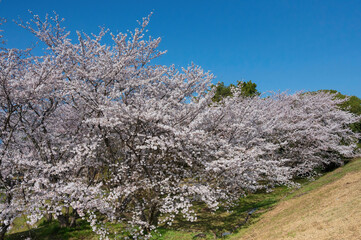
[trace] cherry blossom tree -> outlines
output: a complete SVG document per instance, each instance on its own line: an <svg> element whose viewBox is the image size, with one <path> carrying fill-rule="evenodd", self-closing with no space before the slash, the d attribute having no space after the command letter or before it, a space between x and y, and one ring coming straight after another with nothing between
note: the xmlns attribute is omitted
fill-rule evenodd
<svg viewBox="0 0 361 240"><path fill-rule="evenodd" d="M221 156L210 164L222 180L228 179L228 186L233 185L238 191L241 187L245 193L251 186L251 189L268 188L280 183L291 184L292 177L309 176L315 175L315 168L322 168L330 164L341 165L347 160L360 153L355 152L357 137L347 126L360 118L341 110L338 106L343 100L336 99L334 94L322 92L314 93L296 93L291 95L286 93L274 93L267 97L244 97L239 89L234 89L234 97L228 97L212 106L213 114L205 116L201 125L206 131L210 131L226 142L223 146L224 150L233 154Z"/></svg>
<svg viewBox="0 0 361 240"><path fill-rule="evenodd" d="M77 32L77 43L71 41L58 16L48 17L44 20L35 15L30 23L18 24L33 33L46 47L42 56L32 56L29 50L23 51L3 48L0 53L1 75L0 103L1 141L0 179L1 183L0 221L3 236L16 216L27 214L30 223L34 223L45 215L55 217L65 226L73 226L77 218L81 217L88 220L95 231L103 238L107 238L107 229L103 222L119 222L135 238L150 238L152 230L161 224L171 224L177 214L192 221L197 218L192 209L194 202L204 202L213 210L221 204L228 204L243 194L262 188L269 189L278 184L291 184L293 176L310 174L314 168L330 162L342 163L342 157L352 157L354 134L345 127L348 123L356 121L354 115L339 110L331 94L276 94L269 97L244 97L240 89L234 89L233 96L213 103L214 89L209 91L213 75L193 64L180 70L172 66L152 65L152 60L166 53L156 50L161 40L145 37L149 17L142 20L140 28L128 34L110 34L112 44L105 44L103 39L109 32L102 28L98 34L88 34Z"/></svg>
<svg viewBox="0 0 361 240"><path fill-rule="evenodd" d="M33 24L20 24L28 29L47 45L47 49L43 57L26 57L27 64L22 64L24 76L15 78L22 91L15 96L16 101L24 97L22 105L23 112L17 118L22 126L16 128L17 134L23 136L24 143L22 149L28 149L27 160L21 162L29 177L22 179L22 183L27 182L31 193L27 197L37 201L27 205L33 223L45 212L63 218L62 208L73 209L79 216L88 218L96 231L103 235L103 228L96 228L96 214L100 214L112 221L122 221L134 226L140 226L145 235L155 228L161 214L163 222L171 222L175 214L182 212L189 220L194 218L190 209L192 199L195 195L215 209L217 191L201 181L206 162L213 158L214 144L207 139L208 134L195 128L198 115L211 104L211 95L207 94L212 76L194 65L179 71L172 67L148 65L149 61L163 53L156 50L160 39L143 40L145 28L149 20L145 18L140 29L136 29L129 39L125 34L112 35L114 46L110 47L101 44L101 39L107 33L103 29L98 35L91 37L85 34L78 33L79 44L72 44L60 24L61 20L57 17L41 21L38 16L34 16Z"/></svg>
<svg viewBox="0 0 361 240"><path fill-rule="evenodd" d="M23 77L24 70L27 60L22 58L27 52L14 49L7 49L2 47L0 51L0 86L0 119L1 123L0 128L0 239L3 239L6 232L9 228L11 223L17 216L23 212L26 200L27 190L22 183L24 176L22 167L17 162L27 154L27 149L21 149L22 134L17 134L20 124L19 117L21 113L21 105L24 100L21 93L22 89L18 84L16 80ZM0 36L1 41L3 36Z"/></svg>

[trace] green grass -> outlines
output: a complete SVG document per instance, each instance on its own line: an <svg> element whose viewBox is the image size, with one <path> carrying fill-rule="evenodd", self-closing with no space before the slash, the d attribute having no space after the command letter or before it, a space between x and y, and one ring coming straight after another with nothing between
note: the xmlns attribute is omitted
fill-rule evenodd
<svg viewBox="0 0 361 240"><path fill-rule="evenodd" d="M178 217L172 226L160 227L154 235L153 240L176 240L213 239L222 238L222 234L227 233L233 233L225 238L230 239L235 239L239 236L252 224L258 221L260 216L265 212L273 208L279 201L297 197L335 181L341 178L348 173L356 171L361 171L361 158L350 162L344 166L326 174L315 181L311 182L304 180L299 181L302 187L296 190L285 187L277 187L271 193L260 192L240 198L236 205L228 211L222 208L214 212L210 211L204 204L196 204L194 208L197 214L197 222L191 222L187 221L181 217ZM69 240L94 239L98 239L86 221L79 221L77 227L73 228L61 228L57 222L47 223L39 223L37 227L29 229L25 221L25 217L16 219L13 229L8 234L6 239L11 240L23 239L31 235L31 239L58 240L62 239ZM250 217L246 223L245 220L249 211L256 208L257 210ZM107 226L114 231L119 230L119 225L114 224Z"/></svg>

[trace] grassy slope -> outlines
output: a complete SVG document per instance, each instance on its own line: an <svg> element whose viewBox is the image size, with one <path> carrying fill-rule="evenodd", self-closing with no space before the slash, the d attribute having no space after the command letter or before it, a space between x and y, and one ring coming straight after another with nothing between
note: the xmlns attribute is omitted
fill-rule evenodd
<svg viewBox="0 0 361 240"><path fill-rule="evenodd" d="M286 200L281 202L272 210L263 215L259 221L247 229L232 238L239 240L261 240L265 239L269 240L292 239L315 239L319 240L334 239L361 239L361 159L353 161L345 166L327 174L314 182L308 184L286 198Z"/></svg>
<svg viewBox="0 0 361 240"><path fill-rule="evenodd" d="M221 209L214 214L202 205L197 206L195 210L198 214L198 221L194 223L187 222L180 218L170 227L159 229L159 233L153 238L159 240L192 240L197 235L204 235L196 239L215 239L221 237L225 233L233 233L226 239L271 239L353 239L353 234L361 234L360 224L361 220L361 159L352 161L352 162L327 174L313 182L303 184L303 187L293 192L285 187L276 188L272 193L263 193L253 194L241 199L231 212ZM89 239L97 239L86 223L80 222L78 228L60 228L56 222L47 225L41 224L36 228L29 229L26 225L24 218L19 218L8 236L8 240L23 239L31 234L32 239L66 239L70 240ZM258 208L248 222L244 223L248 211L254 208ZM312 234L316 231L318 235Z"/></svg>

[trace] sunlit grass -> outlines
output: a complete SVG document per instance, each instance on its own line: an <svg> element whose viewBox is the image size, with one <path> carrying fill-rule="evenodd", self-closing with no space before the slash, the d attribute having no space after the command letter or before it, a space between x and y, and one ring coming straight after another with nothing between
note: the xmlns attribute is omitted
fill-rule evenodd
<svg viewBox="0 0 361 240"><path fill-rule="evenodd" d="M306 182L302 187L286 197L286 199L289 199L304 194L313 190L319 189L321 187L325 185L335 181L341 178L347 174L353 172L357 171L361 171L361 159L356 159L341 167L336 169L330 172L325 174L321 177L315 181L310 182Z"/></svg>
<svg viewBox="0 0 361 240"><path fill-rule="evenodd" d="M260 221L232 236L230 239L234 240L247 239L259 240L264 239L309 239L310 236L304 234L311 234L314 239L357 239L353 236L358 233L354 228L359 225L360 218L361 214L354 213L360 210L361 204L359 192L350 190L351 189L360 189L359 173L361 172L361 159L356 159L346 165L326 174L313 182L306 183L299 189L288 195L279 203L275 209L264 215Z"/></svg>

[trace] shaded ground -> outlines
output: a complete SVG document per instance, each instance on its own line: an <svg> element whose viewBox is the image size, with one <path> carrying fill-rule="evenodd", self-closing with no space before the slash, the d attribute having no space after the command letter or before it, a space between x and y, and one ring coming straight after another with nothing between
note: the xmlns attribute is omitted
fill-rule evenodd
<svg viewBox="0 0 361 240"><path fill-rule="evenodd" d="M252 194L239 200L238 204L230 211L220 209L214 213L210 211L202 204L196 206L194 210L198 213L198 222L190 223L179 217L172 226L160 228L153 239L162 240L183 240L206 239L254 240L291 239L312 239L323 240L361 239L361 159L358 159L325 175L311 183L302 180L303 187L295 191L284 187L278 187L273 192ZM37 228L31 228L25 224L25 218L19 218L8 235L6 239L10 240L25 239L31 235L31 239L65 240L98 239L86 222L80 221L77 228L60 228L56 221L49 224L39 224ZM246 215L253 209L257 209L251 216L245 224ZM108 226L116 231L117 225Z"/></svg>
<svg viewBox="0 0 361 240"><path fill-rule="evenodd" d="M229 212L225 209L220 209L215 212L210 211L204 204L197 204L194 209L197 214L197 222L189 222L179 216L172 226L168 226L164 228L161 227L155 235L153 239L162 240L180 240L203 239L216 239L221 237L237 231L242 228L248 227L250 223L268 209L272 207L291 190L286 187L279 187L270 193L263 193L251 194L248 196L240 199L238 203ZM14 240L23 239L30 237L34 240L58 240L62 239L67 240L94 239L98 239L92 231L89 225L84 221L79 221L77 228L60 228L59 224L55 221L47 224L41 223L36 227L32 228L26 224L26 217L21 217L16 220L13 228L6 237L7 240ZM245 223L248 213L253 209L257 209L247 221ZM112 225L108 226L117 230L117 225Z"/></svg>

